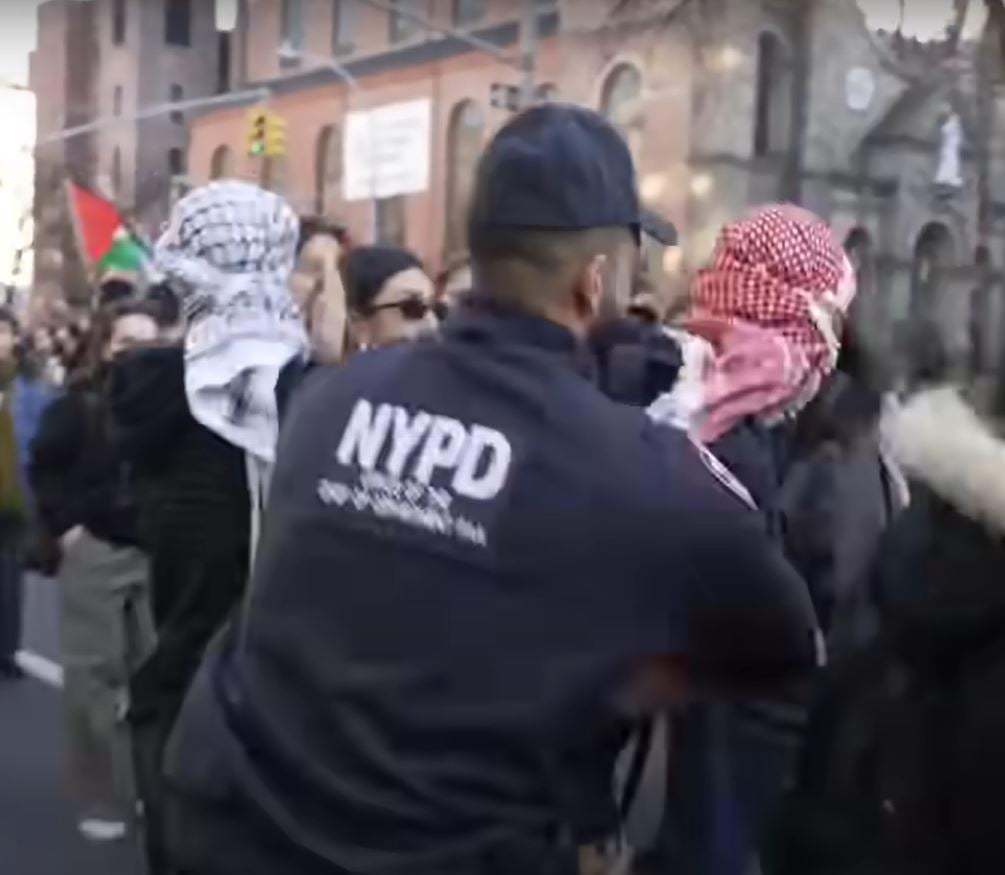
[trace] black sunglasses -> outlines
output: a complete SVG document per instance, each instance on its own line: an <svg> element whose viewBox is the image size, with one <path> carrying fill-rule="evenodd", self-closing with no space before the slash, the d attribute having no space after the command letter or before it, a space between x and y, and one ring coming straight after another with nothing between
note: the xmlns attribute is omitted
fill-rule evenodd
<svg viewBox="0 0 1005 875"><path fill-rule="evenodd" d="M409 297L402 300L370 307L371 314L386 310L397 309L407 321L419 321L425 318L430 311L435 309L421 297Z"/></svg>

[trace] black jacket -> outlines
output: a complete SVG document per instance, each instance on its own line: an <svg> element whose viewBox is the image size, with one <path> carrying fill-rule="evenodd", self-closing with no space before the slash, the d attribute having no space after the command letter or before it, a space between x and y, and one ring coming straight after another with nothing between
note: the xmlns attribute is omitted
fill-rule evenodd
<svg viewBox="0 0 1005 875"><path fill-rule="evenodd" d="M155 544L199 555L226 553L247 548L250 508L243 452L197 422L190 413L185 392L183 352L179 347L134 350L118 359L111 374L109 395L112 420L119 452L129 463L141 488L144 527Z"/></svg>
<svg viewBox="0 0 1005 875"><path fill-rule="evenodd" d="M649 324L632 317L626 317L608 325L593 334L589 348L595 363L595 382L604 394L613 400L634 406L647 407L661 394L670 390L676 381L683 362L680 349L676 341L665 332L661 326Z"/></svg>
<svg viewBox="0 0 1005 875"><path fill-rule="evenodd" d="M138 506L129 468L117 448L108 403L108 372L103 371L95 377L75 383L46 410L32 446L29 475L37 500L39 515L51 534L58 537L77 526L84 526L94 537L115 545L131 546L140 545L142 532L137 519Z"/></svg>
<svg viewBox="0 0 1005 875"><path fill-rule="evenodd" d="M153 657L140 669L132 684L132 716L137 722L159 713L170 724L208 642L242 598L248 572L250 504L242 452L197 422L189 411L185 390L183 353L180 348L166 347L133 351L116 361L111 380L111 411L120 452L131 466L145 538L152 562L152 598L159 643Z"/></svg>
<svg viewBox="0 0 1005 875"><path fill-rule="evenodd" d="M1001 813L1005 806L1005 713L1005 585L1005 445L977 420L953 389L927 391L911 401L888 430L893 451L912 481L912 501L883 545L880 587L884 608L884 632L903 664L910 683L928 694L924 698L932 704L931 717L902 736L904 748L920 754L905 770L910 782L899 786L906 798L892 800L902 815L888 820L899 871L961 875L1005 870L1005 834L1001 828Z"/></svg>
<svg viewBox="0 0 1005 875"><path fill-rule="evenodd" d="M803 674L815 665L814 622L804 586L766 539L758 519L712 475L686 438L604 398L573 366L578 352L570 333L541 320L479 307L453 316L441 338L360 355L338 369L320 369L302 386L285 426L247 619L210 652L183 710L167 757L169 775L194 800L187 813L213 802L254 826L262 856L244 855L242 875L271 871L266 849L284 844L283 872L542 872L548 848L607 835L618 818L610 796L611 769L636 699L628 686L647 659L675 655L687 661L694 682L752 684ZM240 869L205 834L227 835L228 826L196 816L175 838L180 867L225 872Z"/></svg>
<svg viewBox="0 0 1005 875"><path fill-rule="evenodd" d="M879 615L874 583L876 564L883 535L904 506L906 489L897 469L881 453L879 434L880 395L839 372L831 377L820 396L800 418L779 502L787 555L806 580L829 644L830 660L832 664L868 645L878 632Z"/></svg>
<svg viewBox="0 0 1005 875"><path fill-rule="evenodd" d="M881 618L879 642L836 672L831 682L825 755L812 763L806 788L795 802L782 871L808 875L878 871L890 875L974 875L1005 870L1005 841L1000 814L1005 807L1005 598L1005 445L984 427L953 390L923 391L887 421L885 432L893 455L911 479L911 501L881 541L877 587Z"/></svg>

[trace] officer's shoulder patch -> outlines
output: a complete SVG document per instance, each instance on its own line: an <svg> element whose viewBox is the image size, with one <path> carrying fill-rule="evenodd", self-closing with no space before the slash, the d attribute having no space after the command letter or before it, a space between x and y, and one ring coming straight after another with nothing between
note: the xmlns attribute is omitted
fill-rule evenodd
<svg viewBox="0 0 1005 875"><path fill-rule="evenodd" d="M692 438L691 442L697 452L699 457L706 468L727 490L753 510L758 510L758 506L749 491L743 484L708 448Z"/></svg>

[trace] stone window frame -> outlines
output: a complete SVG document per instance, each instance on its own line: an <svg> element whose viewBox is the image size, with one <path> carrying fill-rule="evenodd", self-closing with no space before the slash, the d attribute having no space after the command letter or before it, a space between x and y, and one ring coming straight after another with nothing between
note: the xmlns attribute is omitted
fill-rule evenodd
<svg viewBox="0 0 1005 875"><path fill-rule="evenodd" d="M315 211L320 216L327 216L333 202L340 200L344 169L342 160L343 134L340 124L334 122L324 125L318 132L315 148Z"/></svg>
<svg viewBox="0 0 1005 875"><path fill-rule="evenodd" d="M487 127L487 117L484 107L476 100L464 97L451 107L447 127L446 148L445 225L444 244L445 255L450 256L466 248L466 214L472 191L477 163L485 143ZM472 112L477 113L476 119L472 116Z"/></svg>
<svg viewBox="0 0 1005 875"><path fill-rule="evenodd" d="M627 143L637 166L640 162L645 134L646 118L644 105L646 92L646 66L641 58L632 54L623 54L612 59L598 77L595 102L599 112L619 130ZM616 77L630 69L638 76L638 92L636 98L638 106L630 118L626 120L614 119L609 102Z"/></svg>
<svg viewBox="0 0 1005 875"><path fill-rule="evenodd" d="M754 87L751 132L751 156L757 160L786 153L791 145L793 71L792 66L792 48L786 37L775 28L768 26L758 30L754 58ZM764 49L768 45L772 46L773 56L771 66L766 66Z"/></svg>

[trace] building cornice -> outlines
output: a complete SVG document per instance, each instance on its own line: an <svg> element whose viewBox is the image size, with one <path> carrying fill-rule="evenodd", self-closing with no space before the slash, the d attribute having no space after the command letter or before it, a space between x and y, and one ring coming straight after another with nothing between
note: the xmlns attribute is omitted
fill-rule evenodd
<svg viewBox="0 0 1005 875"><path fill-rule="evenodd" d="M478 54L479 50L457 37L448 36L415 42L339 62L344 71L355 80L364 80L368 77L472 54ZM272 96L281 96L333 84L344 83L346 77L333 68L317 66L268 79L249 82L243 87L249 89L261 88L270 92ZM512 46L518 43L520 26L515 20L472 31L473 35L500 48ZM543 39L557 35L560 24L560 13L555 9L542 12L538 17L538 35ZM215 107L190 113L194 117L211 115L218 111ZM252 97L245 102L228 105L228 109L238 106L253 105L256 101Z"/></svg>

